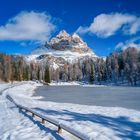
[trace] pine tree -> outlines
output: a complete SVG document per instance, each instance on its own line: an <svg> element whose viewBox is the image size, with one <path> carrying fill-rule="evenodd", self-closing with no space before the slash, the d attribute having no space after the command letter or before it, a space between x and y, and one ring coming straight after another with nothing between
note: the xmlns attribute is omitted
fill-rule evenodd
<svg viewBox="0 0 140 140"><path fill-rule="evenodd" d="M28 74L29 76L28 72L29 74L28 67L26 66L23 71L23 80L29 80Z"/></svg>
<svg viewBox="0 0 140 140"><path fill-rule="evenodd" d="M12 64L13 72L13 80L17 80L18 81L19 80L19 76L18 69L17 62L13 62Z"/></svg>
<svg viewBox="0 0 140 140"><path fill-rule="evenodd" d="M91 64L91 72L90 74L89 81L92 85L94 81L94 66L95 65Z"/></svg>
<svg viewBox="0 0 140 140"><path fill-rule="evenodd" d="M51 81L50 74L49 67L46 67L45 72L45 78L44 79L46 83L50 83Z"/></svg>
<svg viewBox="0 0 140 140"><path fill-rule="evenodd" d="M37 74L37 80L40 80L40 67L38 65Z"/></svg>

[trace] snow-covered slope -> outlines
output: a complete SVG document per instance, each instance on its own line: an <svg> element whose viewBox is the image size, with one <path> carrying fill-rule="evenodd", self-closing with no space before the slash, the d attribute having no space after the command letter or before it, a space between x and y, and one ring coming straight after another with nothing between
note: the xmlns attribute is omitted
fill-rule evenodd
<svg viewBox="0 0 140 140"><path fill-rule="evenodd" d="M75 130L79 131L85 135L91 138L91 140L140 140L140 112L135 110L131 110L123 108L117 107L113 107L91 106L74 104L64 103L57 103L53 102L41 101L37 100L37 97L32 97L34 89L40 84L32 82L23 82L17 86L10 88L3 92L3 94L0 98L0 139L3 140L56 140L60 139L73 140L77 140L71 134L67 133L63 130L60 135L55 132L57 128L51 125L47 122L43 126L38 122L40 121L36 116L33 120L30 116L32 114L26 115L18 112L18 109L10 102L4 97L9 94L17 103L30 108L42 115L59 121L65 125ZM2 87L0 86L0 92Z"/></svg>

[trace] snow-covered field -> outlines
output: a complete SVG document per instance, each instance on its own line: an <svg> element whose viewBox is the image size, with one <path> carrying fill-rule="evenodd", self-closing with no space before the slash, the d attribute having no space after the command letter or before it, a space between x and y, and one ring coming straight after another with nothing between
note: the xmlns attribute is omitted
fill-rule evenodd
<svg viewBox="0 0 140 140"><path fill-rule="evenodd" d="M9 101L5 98L8 93L17 103L26 106L35 110L41 114L58 120L62 123L73 128L74 129L80 131L84 134L88 136L92 139L99 140L128 140L133 139L131 140L136 140L140 139L140 112L123 108L115 107L88 106L84 105L73 104L63 103L47 102L37 100L41 97L36 97L32 96L36 87L41 85L34 82L22 82L11 85L9 84L4 84L0 85L0 91L2 91L2 95L0 95L0 140L17 140L26 139L33 140L31 139L42 140L47 140L51 139L62 140L64 139L69 140L73 140L77 138L68 133L64 131L59 136L56 132L57 128L48 123L45 124L45 127L40 124L38 118L34 120L27 114L23 113L19 113L17 108Z"/></svg>

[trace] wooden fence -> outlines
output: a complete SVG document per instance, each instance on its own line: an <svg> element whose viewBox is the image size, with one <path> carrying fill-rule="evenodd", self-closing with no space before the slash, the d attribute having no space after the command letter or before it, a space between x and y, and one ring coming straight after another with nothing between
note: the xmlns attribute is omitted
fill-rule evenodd
<svg viewBox="0 0 140 140"><path fill-rule="evenodd" d="M36 116L40 118L41 119L41 123L44 124L45 124L45 121L50 123L58 127L57 131L58 133L62 133L62 129L68 132L78 138L82 140L92 140L91 138L79 131L72 128L70 128L70 126L65 125L67 124L62 123L59 121L50 117L47 117L42 115L38 113L32 109L26 107L18 104L15 102L11 96L7 95L6 98L16 105L17 108L18 106L19 110L22 110L26 112L30 112L32 115L32 117L35 117ZM83 130L84 132L84 127Z"/></svg>

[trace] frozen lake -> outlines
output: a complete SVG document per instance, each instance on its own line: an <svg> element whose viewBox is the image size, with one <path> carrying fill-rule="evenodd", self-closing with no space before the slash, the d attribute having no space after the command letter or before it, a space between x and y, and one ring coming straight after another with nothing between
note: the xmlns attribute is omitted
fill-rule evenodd
<svg viewBox="0 0 140 140"><path fill-rule="evenodd" d="M38 96L42 96L45 98L41 99L41 100L57 102L64 103L72 103L86 105L106 106L111 107L123 107L131 109L135 109L140 111L140 87L90 87L72 86L42 86L37 89L35 95Z"/></svg>

